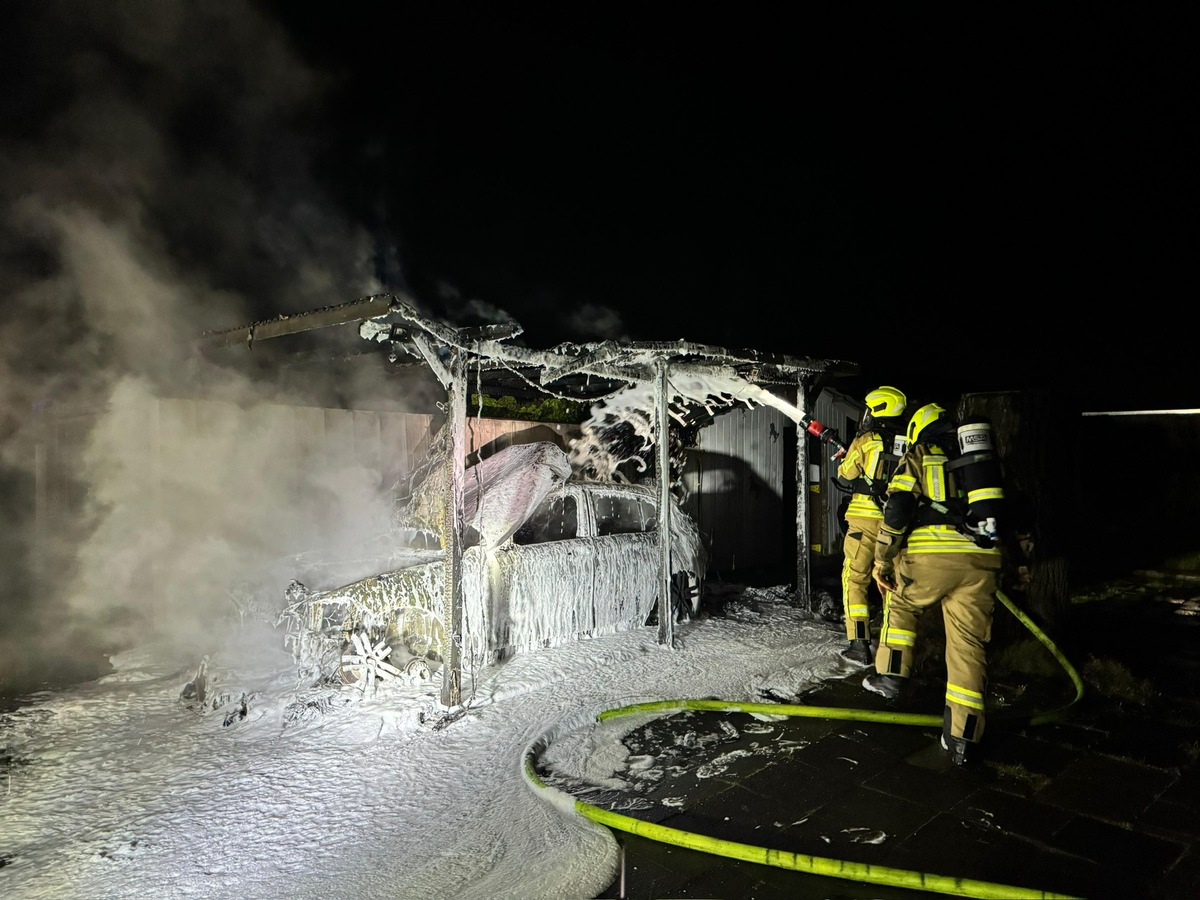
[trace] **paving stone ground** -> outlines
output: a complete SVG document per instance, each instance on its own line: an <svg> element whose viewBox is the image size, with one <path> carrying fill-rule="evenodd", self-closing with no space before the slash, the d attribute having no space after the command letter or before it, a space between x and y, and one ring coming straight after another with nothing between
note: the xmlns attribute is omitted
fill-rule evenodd
<svg viewBox="0 0 1200 900"><path fill-rule="evenodd" d="M1074 606L1055 643L1079 674L1085 690L1077 701L1069 677L1050 666L1031 671L994 666L991 688L999 695L980 754L966 766L956 768L937 744L939 728L801 717L783 718L687 710L650 722L626 737L633 756L657 761L646 771L625 773L635 788L626 794L578 798L678 831L797 854L814 869L805 871L737 859L614 830L623 851L623 875L599 897L626 900L666 900L670 898L902 900L920 896L1005 896L1005 886L1051 896L1164 900L1200 897L1200 703L1200 617L1190 613L1188 591L1130 586L1128 592ZM892 703L861 689L863 669L790 701L820 707L940 713L941 671L925 663L906 699ZM1061 707L1060 717L1033 725L1030 718ZM908 879L926 876L925 888Z"/></svg>

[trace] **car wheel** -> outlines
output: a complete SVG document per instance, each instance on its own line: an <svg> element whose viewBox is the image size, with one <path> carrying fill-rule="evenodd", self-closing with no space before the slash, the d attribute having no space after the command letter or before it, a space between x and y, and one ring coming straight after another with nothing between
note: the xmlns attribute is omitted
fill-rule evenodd
<svg viewBox="0 0 1200 900"><path fill-rule="evenodd" d="M392 651L386 637L376 640L371 634L355 631L344 647L339 666L339 674L344 684L358 685L366 696L374 694L377 684L397 678L404 673L387 661Z"/></svg>

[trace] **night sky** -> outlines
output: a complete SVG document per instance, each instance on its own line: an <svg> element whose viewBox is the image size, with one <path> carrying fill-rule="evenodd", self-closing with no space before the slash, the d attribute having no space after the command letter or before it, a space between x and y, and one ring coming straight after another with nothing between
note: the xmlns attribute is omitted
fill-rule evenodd
<svg viewBox="0 0 1200 900"><path fill-rule="evenodd" d="M363 219L374 218L395 237L411 288L432 301L440 282L504 310L523 322L530 345L612 336L644 340L675 339L858 362L866 389L881 381L938 397L979 390L1051 389L1094 409L1200 404L1190 366L1195 327L1198 176L1197 73L1190 21L1164 19L1147 9L1094 4L1071 11L1039 10L1036 20L961 18L872 7L842 18L657 16L608 9L589 22L494 11L382 18L358 8L288 3L274 7L314 66L348 74L338 102L332 169ZM596 315L591 334L571 317L587 305L618 314Z"/></svg>
<svg viewBox="0 0 1200 900"><path fill-rule="evenodd" d="M12 4L4 64L6 137L20 137L44 160L63 138L121 168L120 180L90 164L86 203L145 209L137 227L175 275L242 300L240 312L193 302L191 323L216 328L354 299L369 290L406 289L432 312L457 323L515 318L531 347L605 339L676 340L859 363L855 392L890 382L923 399L994 390L1052 390L1085 409L1200 407L1191 365L1196 327L1194 276L1200 194L1195 16L1112 4L1035 11L915 11L875 4L839 14L650 12L639 6L539 13L484 4L329 4L294 0L166 5L125 0L104 13L58 2ZM44 248L16 248L6 260L41 271ZM128 116L104 121L105 102L118 95ZM155 150L121 154L127 139Z"/></svg>

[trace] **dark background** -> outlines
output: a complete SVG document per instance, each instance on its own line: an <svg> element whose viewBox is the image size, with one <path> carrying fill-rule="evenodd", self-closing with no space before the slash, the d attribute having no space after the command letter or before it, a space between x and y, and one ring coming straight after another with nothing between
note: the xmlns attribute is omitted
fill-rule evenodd
<svg viewBox="0 0 1200 900"><path fill-rule="evenodd" d="M612 336L696 342L858 362L863 372L857 391L890 382L913 394L950 399L969 391L1046 389L1092 410L1200 406L1191 369L1198 188L1194 18L1103 4L1032 12L916 11L869 5L839 19L751 10L736 16L683 11L672 17L617 7L588 19L459 6L384 16L376 6L268 2L312 65L343 77L332 99L322 171L358 216L392 238L408 285L430 303L446 285L515 316L532 346ZM571 317L590 304L592 333Z"/></svg>
<svg viewBox="0 0 1200 900"><path fill-rule="evenodd" d="M1085 410L1200 407L1192 371L1198 195L1196 16L1188 5L1164 8L1102 3L1031 10L914 9L874 3L835 11L678 8L345 3L286 0L169 4L131 0L104 7L20 0L6 6L0 58L0 141L8 171L0 179L6 209L30 199L97 215L138 253L187 286L188 329L219 329L402 288L452 323L516 319L531 347L608 339L689 341L860 364L859 393L889 382L916 396L952 399L965 391L1046 390ZM0 221L6 294L56 272L64 254L23 216Z"/></svg>

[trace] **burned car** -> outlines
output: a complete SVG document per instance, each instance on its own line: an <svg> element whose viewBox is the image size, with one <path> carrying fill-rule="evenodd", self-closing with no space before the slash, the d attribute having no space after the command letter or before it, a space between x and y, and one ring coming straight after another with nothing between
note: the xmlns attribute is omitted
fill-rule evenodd
<svg viewBox="0 0 1200 900"><path fill-rule="evenodd" d="M655 618L660 590L659 502L657 485L576 480L566 454L553 442L512 445L466 469L463 489L462 558L462 627L458 637L446 633L448 602L444 554L433 527L444 514L445 487L430 479L401 518L406 527L379 539L382 567L349 583L315 584L292 581L284 614L294 659L301 665L338 673L348 683L402 675L426 677L440 665L449 639L458 639L462 666L477 668L522 652L646 625ZM679 620L697 613L707 555L695 522L672 499L670 549L672 609Z"/></svg>

